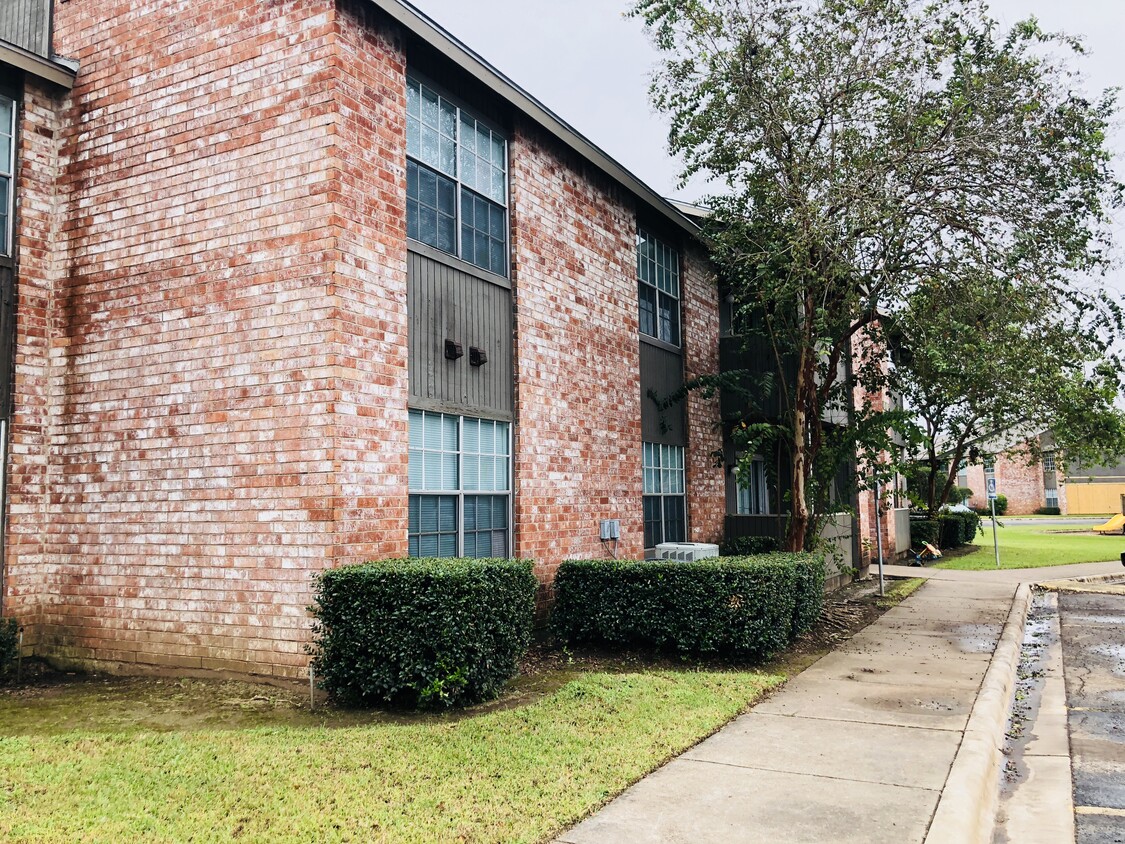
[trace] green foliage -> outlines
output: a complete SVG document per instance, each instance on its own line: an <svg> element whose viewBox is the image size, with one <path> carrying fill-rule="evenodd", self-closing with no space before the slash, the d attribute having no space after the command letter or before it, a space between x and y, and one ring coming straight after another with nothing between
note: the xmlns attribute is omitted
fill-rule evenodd
<svg viewBox="0 0 1125 844"><path fill-rule="evenodd" d="M0 618L0 680L7 679L15 670L18 658L19 624L14 618Z"/></svg>
<svg viewBox="0 0 1125 844"><path fill-rule="evenodd" d="M819 618L823 609L826 568L824 560L812 555L804 555L795 562L797 576L796 581L794 613L790 638L795 639L810 630Z"/></svg>
<svg viewBox="0 0 1125 844"><path fill-rule="evenodd" d="M954 504L964 503L973 497L974 491L968 487L955 486L949 498L949 503Z"/></svg>
<svg viewBox="0 0 1125 844"><path fill-rule="evenodd" d="M1122 323L1116 301L1072 280L1107 267L1112 230L1110 211L1121 198L1107 136L1116 110L1114 92L1085 100L1064 55L1082 52L1072 39L1044 32L1030 19L1005 32L976 0L831 0L633 0L632 13L642 19L664 59L652 88L653 105L670 117L670 149L685 162L684 179L702 174L716 184L707 231L711 256L741 318L752 315L775 364L783 406L778 416L792 464L788 548L809 545L815 519L824 512L826 483L848 439L866 467L886 449L887 419L878 403L860 402L843 430L825 422L829 410L853 407L853 385L875 395L896 384L923 413L933 475L939 470L938 444L953 443L955 469L971 436L1006 429L991 423L1020 406L1020 419L1038 418L1042 395L1058 399L1114 436L1125 427L1112 405L1118 386L1116 361L1088 378L1084 366ZM936 513L953 483L926 482L929 513ZM993 354L1004 361L1004 377L985 389ZM1037 393L1034 407L1019 403L1017 391ZM1097 414L1083 411L1082 396L1097 398ZM888 347L895 352L897 367L885 367ZM855 385L842 376L849 359ZM1065 349L1068 331L1080 340Z"/></svg>
<svg viewBox="0 0 1125 844"><path fill-rule="evenodd" d="M1008 507L1008 500L1006 494L1000 493L996 496L995 503L995 513L998 517L1006 515ZM988 510L990 514L992 511L991 506Z"/></svg>
<svg viewBox="0 0 1125 844"><path fill-rule="evenodd" d="M910 535L911 547L916 548L921 547L923 543L929 543L937 547L939 546L939 524L937 520L931 520L911 519L910 524Z"/></svg>
<svg viewBox="0 0 1125 844"><path fill-rule="evenodd" d="M943 513L938 517L940 549L950 549L959 547L965 543L965 524L958 514Z"/></svg>
<svg viewBox="0 0 1125 844"><path fill-rule="evenodd" d="M1057 516L1061 514L1061 509L1056 506L1044 506L1036 509L1035 513L1039 515Z"/></svg>
<svg viewBox="0 0 1125 844"><path fill-rule="evenodd" d="M530 561L507 560L411 559L382 561L328 570L317 576L315 585L313 666L322 688L342 704L442 708L467 705L494 697L514 672L531 639L537 582Z"/></svg>
<svg viewBox="0 0 1125 844"><path fill-rule="evenodd" d="M743 536L729 539L720 544L720 554L724 557L742 557L769 554L779 551L780 542L775 536Z"/></svg>
<svg viewBox="0 0 1125 844"><path fill-rule="evenodd" d="M555 580L556 600L551 619L551 631L563 642L651 647L687 654L765 658L784 647L796 635L808 628L819 614L823 594L824 562L814 555L779 553L745 558L729 557L696 562L596 560L566 561L560 566Z"/></svg>

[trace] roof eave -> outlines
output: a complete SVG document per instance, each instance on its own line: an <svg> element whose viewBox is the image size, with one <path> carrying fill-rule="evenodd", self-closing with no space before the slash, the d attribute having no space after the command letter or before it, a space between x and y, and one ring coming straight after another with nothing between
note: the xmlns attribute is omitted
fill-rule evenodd
<svg viewBox="0 0 1125 844"><path fill-rule="evenodd" d="M444 56L500 97L510 103L584 158L592 163L677 227L692 237L699 237L699 226L552 111L419 10L403 0L370 0L379 8L407 30Z"/></svg>
<svg viewBox="0 0 1125 844"><path fill-rule="evenodd" d="M6 41L0 40L0 64L6 64L15 67L40 79L58 85L67 90L71 90L75 83L77 69L62 61L45 58Z"/></svg>

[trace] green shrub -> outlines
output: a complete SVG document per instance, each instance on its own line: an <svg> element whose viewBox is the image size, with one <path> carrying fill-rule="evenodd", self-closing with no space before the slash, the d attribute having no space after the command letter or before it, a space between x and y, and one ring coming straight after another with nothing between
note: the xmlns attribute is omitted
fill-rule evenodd
<svg viewBox="0 0 1125 844"><path fill-rule="evenodd" d="M1061 515L1061 509L1056 506L1045 506L1035 509L1035 514L1044 515L1056 516Z"/></svg>
<svg viewBox="0 0 1125 844"><path fill-rule="evenodd" d="M812 555L803 555L796 563L797 577L794 611L791 636L794 639L811 629L821 614L823 608L826 567L823 559Z"/></svg>
<svg viewBox="0 0 1125 844"><path fill-rule="evenodd" d="M530 562L512 560L411 559L382 561L328 570L317 576L315 584L313 663L321 687L335 700L346 705L379 705L436 708L467 705L494 697L514 672L531 639L537 582Z"/></svg>
<svg viewBox="0 0 1125 844"><path fill-rule="evenodd" d="M937 546L939 538L939 524L937 520L921 519L911 519L910 526L911 547L916 548L920 547L924 543L928 543Z"/></svg>
<svg viewBox="0 0 1125 844"><path fill-rule="evenodd" d="M945 549L950 549L958 547L964 544L964 536L965 524L958 514L944 513L938 516L940 548Z"/></svg>
<svg viewBox="0 0 1125 844"><path fill-rule="evenodd" d="M720 544L720 554L725 557L729 556L740 557L776 553L780 547L780 541L774 536L743 536L729 539Z"/></svg>
<svg viewBox="0 0 1125 844"><path fill-rule="evenodd" d="M1008 505L1008 499L1003 493L997 495L995 502L995 512L997 516L1002 516L1006 514ZM986 508L987 512L991 512L991 508Z"/></svg>
<svg viewBox="0 0 1125 844"><path fill-rule="evenodd" d="M19 652L19 624L14 618L0 618L0 679L5 679L15 673Z"/></svg>
<svg viewBox="0 0 1125 844"><path fill-rule="evenodd" d="M971 543L981 531L981 519L980 515L974 512L960 512L955 514L960 517L964 526L963 535L964 543Z"/></svg>
<svg viewBox="0 0 1125 844"><path fill-rule="evenodd" d="M955 486L952 490L950 494L948 503L953 504L963 503L971 499L974 494L973 490L967 487Z"/></svg>
<svg viewBox="0 0 1125 844"><path fill-rule="evenodd" d="M729 557L693 562L655 560L641 562L613 560L566 561L560 567L555 580L556 599L551 619L552 633L565 642L651 647L691 654L764 658L784 647L794 634L815 620L814 605L821 600L824 573L823 560L807 554L780 553L750 557Z"/></svg>

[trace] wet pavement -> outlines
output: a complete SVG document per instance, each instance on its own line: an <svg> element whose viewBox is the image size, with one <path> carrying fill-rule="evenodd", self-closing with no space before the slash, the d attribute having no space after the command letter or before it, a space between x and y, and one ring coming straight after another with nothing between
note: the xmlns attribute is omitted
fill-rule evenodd
<svg viewBox="0 0 1125 844"><path fill-rule="evenodd" d="M1059 605L1078 844L1125 844L1125 596L1082 592L1065 592L1059 595Z"/></svg>

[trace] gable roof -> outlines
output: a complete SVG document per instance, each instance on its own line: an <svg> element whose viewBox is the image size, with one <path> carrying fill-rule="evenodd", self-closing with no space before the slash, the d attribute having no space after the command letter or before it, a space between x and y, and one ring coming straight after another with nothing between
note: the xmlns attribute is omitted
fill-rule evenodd
<svg viewBox="0 0 1125 844"><path fill-rule="evenodd" d="M546 130L558 140L604 172L634 195L644 204L685 233L693 237L699 236L699 227L671 202L665 199L546 106L420 10L404 0L369 0L406 30L448 59L495 94Z"/></svg>

